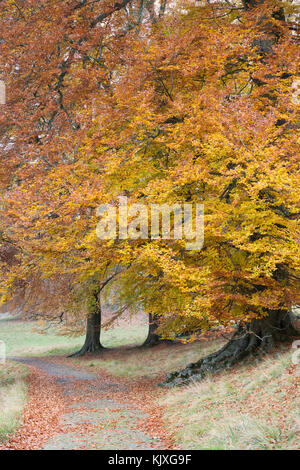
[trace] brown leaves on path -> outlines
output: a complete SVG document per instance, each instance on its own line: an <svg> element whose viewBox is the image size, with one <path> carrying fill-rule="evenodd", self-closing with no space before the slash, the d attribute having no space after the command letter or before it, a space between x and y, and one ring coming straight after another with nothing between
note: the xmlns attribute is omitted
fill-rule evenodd
<svg viewBox="0 0 300 470"><path fill-rule="evenodd" d="M40 449L43 444L54 434L59 430L59 420L65 409L65 405L61 387L56 383L55 378L48 375L33 367L30 367L30 373L28 377L28 399L23 412L23 424L13 437L6 442L0 445L0 450L35 450Z"/></svg>
<svg viewBox="0 0 300 470"><path fill-rule="evenodd" d="M96 380L99 385L99 389L102 398L112 398L121 403L135 406L142 410L148 417L140 419L136 424L136 427L149 435L155 440L162 442L165 449L176 449L175 438L175 431L173 434L166 426L164 418L164 408L158 404L160 396L165 395L165 390L156 386L162 380L164 375L154 378L148 378L144 377L138 378L130 378L114 376L110 374L105 368L102 369L92 369L97 376ZM71 366L80 370L88 371L89 369L86 362L91 359L91 355L87 358L80 358L80 360L75 361L65 358L56 358L56 362L62 364ZM86 388L85 382L81 384L77 383L75 388L79 389L79 387ZM113 383L118 385L112 391L109 386ZM85 395L89 392L85 391Z"/></svg>
<svg viewBox="0 0 300 470"><path fill-rule="evenodd" d="M14 436L0 446L1 450L35 450L43 448L45 444L51 441L51 437L57 434L74 433L78 442L78 449L84 449L83 437L90 436L89 446L99 448L99 442L93 443L93 436L97 430L105 429L107 425L101 420L101 412L107 412L112 413L108 425L112 432L119 436L121 449L124 444L122 436L119 432L120 420L129 418L134 410L140 409L143 413L143 417L136 416L136 420L127 427L134 426L133 430L139 430L151 439L146 442L138 442L133 439L132 444L143 447L151 445L155 448L175 449L174 439L167 430L163 421L163 410L158 404L158 399L161 392L156 386L156 380L138 379L130 381L126 378L114 377L103 370L97 370L93 380L78 380L67 382L64 386L57 383L57 377L48 374L33 366L29 366L30 372L28 379L28 400L23 413L23 423ZM85 415L87 411L84 404L88 401L112 399L116 404L115 408L88 408L88 413L100 412L99 421L95 423L83 420L78 423L63 424L62 415L67 416L72 406L76 405L76 413ZM83 360L80 364L71 362L68 358L51 358L51 364L59 367L65 365L83 372L86 368ZM72 394L66 393L71 385ZM115 412L119 414L118 418L114 419Z"/></svg>

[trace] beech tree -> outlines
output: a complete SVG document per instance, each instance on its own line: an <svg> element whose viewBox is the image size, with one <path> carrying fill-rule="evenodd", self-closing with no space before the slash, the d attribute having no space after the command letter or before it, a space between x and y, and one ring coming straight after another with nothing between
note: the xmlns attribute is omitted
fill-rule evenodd
<svg viewBox="0 0 300 470"><path fill-rule="evenodd" d="M151 313L148 314L149 326L148 333L146 338L142 346L145 347L155 346L161 342L159 335L157 333L158 324L157 322Z"/></svg>
<svg viewBox="0 0 300 470"><path fill-rule="evenodd" d="M77 282L92 281L97 274L100 286L108 266L125 268L122 275L124 300L135 302L153 315L161 317L165 326L162 336L167 338L171 331L237 327L232 339L220 350L168 378L166 382L177 383L228 367L253 354L270 350L274 343L298 335L290 307L296 302L299 285L298 174L298 105L293 98L293 84L297 78L297 26L293 4L276 0L232 2L183 2L166 9L166 2L133 1L107 2L37 2L26 0L20 5L7 1L1 13L3 28L0 50L2 74L15 95L8 94L8 104L1 120L4 138L14 140L3 158L3 164L13 177L5 180L6 198L2 214L12 228L12 236L23 248L20 266L9 271L3 290L34 269L49 276L62 272L73 274ZM126 240L97 240L95 210L99 204L108 203L116 206L118 196L128 196L128 203L159 204L203 203L205 212L205 242L202 250L185 250L185 240L144 239ZM91 287L91 309L100 309Z"/></svg>
<svg viewBox="0 0 300 470"><path fill-rule="evenodd" d="M130 31L146 21L153 23L164 13L167 2L163 1L158 11L154 10L153 1L124 1L118 2L105 1L97 2L54 2L46 1L4 2L1 14L1 72L8 88L8 101L1 119L1 137L3 144L2 162L4 170L2 181L5 206L3 222L10 227L10 235L20 249L19 264L3 278L3 291L7 294L14 292L21 278L31 293L37 276L52 278L55 283L59 275L62 284L64 276L72 275L74 284L81 282L86 286L84 294L88 309L86 340L80 353L100 351L101 347L99 340L101 319L100 296L101 286L106 283L104 272L115 257L106 244L91 255L87 246L96 242L95 227L95 218L90 219L98 204L105 202L103 172L91 155L92 138L87 140L88 132L92 135L96 132L99 118L110 104L112 83L120 63L124 62L124 51L130 38ZM63 296L59 288L57 294ZM84 146L84 153L79 149ZM7 297L3 295L3 303Z"/></svg>
<svg viewBox="0 0 300 470"><path fill-rule="evenodd" d="M134 45L129 68L115 87L116 110L114 116L102 121L101 143L113 162L110 169L109 179L115 191L126 190L131 202L158 203L204 202L206 216L204 248L199 252L186 252L182 241L158 241L133 247L135 272L141 272L142 283L141 294L147 310L183 323L194 317L203 332L217 324L227 327L238 324L234 337L221 350L168 378L174 383L230 366L258 352L266 352L278 341L289 339L298 334L291 307L296 302L299 283L299 236L297 225L299 213L296 183L298 177L297 152L298 104L293 101L293 84L297 75L297 46L296 25L285 20L285 5L277 1L267 1L262 4L247 2L241 5L205 4L177 11L164 20L151 35L151 42L138 36Z"/></svg>

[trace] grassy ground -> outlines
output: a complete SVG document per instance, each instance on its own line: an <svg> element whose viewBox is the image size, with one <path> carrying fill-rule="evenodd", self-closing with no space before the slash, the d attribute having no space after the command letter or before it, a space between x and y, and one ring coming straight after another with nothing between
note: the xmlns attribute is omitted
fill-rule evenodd
<svg viewBox="0 0 300 470"><path fill-rule="evenodd" d="M0 364L0 442L5 441L7 437L15 431L21 423L23 406L26 400L26 384L25 379L27 375L27 368L22 365L7 362L4 364Z"/></svg>
<svg viewBox="0 0 300 470"><path fill-rule="evenodd" d="M152 348L130 348L114 351L115 350L104 352L102 357L98 359L86 360L85 364L91 367L100 368L104 368L109 372L121 377L135 377L152 378L159 377L169 372L182 368L189 363L198 360L201 355L205 355L211 353L223 343L218 342L213 343L204 341L186 344L177 343L175 344L162 344ZM81 362L80 358L77 362Z"/></svg>
<svg viewBox="0 0 300 470"><path fill-rule="evenodd" d="M38 324L33 322L25 322L18 320L8 318L0 319L0 340L4 341L6 346L6 352L7 356L29 356L67 353L82 345L82 338L69 338L57 335L54 329L48 330L42 334Z"/></svg>
<svg viewBox="0 0 300 470"><path fill-rule="evenodd" d="M177 442L182 449L296 449L300 447L300 399L299 386L300 376L299 365L293 365L291 359L291 348L286 348L266 357L262 361L249 363L187 387L159 391L157 397L159 404L164 407L166 425L171 430L175 429ZM105 351L101 357L97 358L70 359L70 363L80 364L96 372L105 369L112 375L139 379L160 378L167 373L180 368L219 348L222 343L218 341L203 341L184 345L180 344L172 345L164 344L151 348L132 348L124 345L142 343L146 336L147 325L124 325L102 333L102 344L113 349ZM0 339L6 342L8 355L44 355L65 354L75 350L82 345L83 338L68 338L56 335L54 330L41 335L31 323L11 322L7 319L0 321ZM24 400L23 370L14 369L8 376L5 391L10 393L8 410L13 410L0 419L0 428L13 429ZM15 379L10 381L9 377L20 374L21 380Z"/></svg>
<svg viewBox="0 0 300 470"><path fill-rule="evenodd" d="M111 348L116 348L121 346L130 345L135 345L142 344L145 339L147 335L148 330L148 326L145 324L141 324L137 323L133 326L127 325L117 326L111 329L101 332L101 342L104 347Z"/></svg>
<svg viewBox="0 0 300 470"><path fill-rule="evenodd" d="M300 365L292 365L292 350L288 347L277 351L261 360L251 362L189 386L167 390L158 400L165 410L165 419L167 427L171 430L176 430L176 441L182 449L218 449L222 450L243 449L300 449ZM161 375L181 368L190 362L194 361L219 348L222 343L201 341L196 343L183 345L163 345L148 349L113 351L105 354L102 359L85 360L84 364L98 368L103 368L117 376L148 378L161 377Z"/></svg>
<svg viewBox="0 0 300 470"><path fill-rule="evenodd" d="M69 354L81 348L85 337L68 337L59 335L57 330L53 328L44 331L37 323L31 322L25 322L11 318L0 318L0 340L5 342L7 356L43 356L65 354ZM121 326L102 332L101 337L101 341L105 347L117 347L126 344L135 344L142 343L147 334L147 325L138 324L133 328L129 326L121 327Z"/></svg>
<svg viewBox="0 0 300 470"><path fill-rule="evenodd" d="M287 350L267 357L261 362L243 366L207 379L184 388L169 391L160 402L166 409L165 415L168 426L176 428L177 441L183 449L300 449L300 395L299 391L300 379L299 365L294 367L291 362L291 351Z"/></svg>
<svg viewBox="0 0 300 470"><path fill-rule="evenodd" d="M45 331L36 323L32 322L25 322L13 317L0 317L0 340L5 343L7 356L38 356L65 355L75 351L81 347L85 337L70 338L58 335L58 331L53 328ZM5 365L0 363L0 442L2 442L20 426L22 419L22 413L23 407L26 401L26 392L27 386L25 380L28 370L25 366L6 361ZM144 325L135 325L135 328L125 327L119 327L107 331L103 331L101 339L105 347L117 347L127 343L128 344L142 343L147 334L147 327Z"/></svg>
<svg viewBox="0 0 300 470"><path fill-rule="evenodd" d="M222 450L243 449L300 449L300 366L293 365L291 361L291 352L289 348L265 357L262 361L249 363L192 385L185 387L167 390L159 402L165 410L165 418L167 426L170 430L176 430L176 441L182 449L218 449ZM215 350L221 344L214 342L200 342L191 344L170 346L162 345L151 349L127 350L121 352L111 352L100 360L85 361L86 364L95 368L104 368L111 373L118 376L152 378L183 367L187 364Z"/></svg>

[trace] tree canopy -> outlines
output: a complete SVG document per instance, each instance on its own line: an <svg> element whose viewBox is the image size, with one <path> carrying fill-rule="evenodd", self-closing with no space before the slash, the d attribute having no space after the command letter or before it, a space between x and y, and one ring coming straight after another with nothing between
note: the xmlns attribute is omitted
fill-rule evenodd
<svg viewBox="0 0 300 470"><path fill-rule="evenodd" d="M298 190L299 106L293 86L299 72L296 11L293 3L276 0L233 2L156 2L144 0L96 1L7 1L1 11L0 69L8 90L7 104L1 115L1 186L3 197L1 220L4 236L18 247L18 262L6 269L2 281L3 294L14 289L21 278L30 284L33 273L43 277L71 275L75 282L86 281L96 275L101 280L114 269L122 268L120 298L164 318L164 334L185 329L209 329L217 325L230 326L269 316L270 311L288 311L297 298L299 283L299 203ZM205 240L202 250L190 251L184 249L184 240L119 239L98 240L96 207L107 202L116 206L119 196L126 196L129 203L166 204L202 203L205 211Z"/></svg>

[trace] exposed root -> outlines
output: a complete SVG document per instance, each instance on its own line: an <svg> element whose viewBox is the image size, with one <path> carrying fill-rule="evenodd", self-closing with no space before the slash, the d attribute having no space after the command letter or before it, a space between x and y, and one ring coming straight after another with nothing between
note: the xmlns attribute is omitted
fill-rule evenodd
<svg viewBox="0 0 300 470"><path fill-rule="evenodd" d="M229 342L224 345L221 349L205 357L194 363L189 364L185 369L168 374L165 380L161 385L168 386L184 385L196 380L201 380L208 374L216 373L223 369L229 368L247 358L268 353L276 342L288 341L293 337L299 336L299 332L293 326L290 315L287 311L278 310L274 311L270 311L267 317L253 320L249 325L240 325Z"/></svg>
<svg viewBox="0 0 300 470"><path fill-rule="evenodd" d="M100 354L105 348L99 343L98 345L92 344L85 345L78 351L68 356L69 357L78 357L83 356L89 354Z"/></svg>

